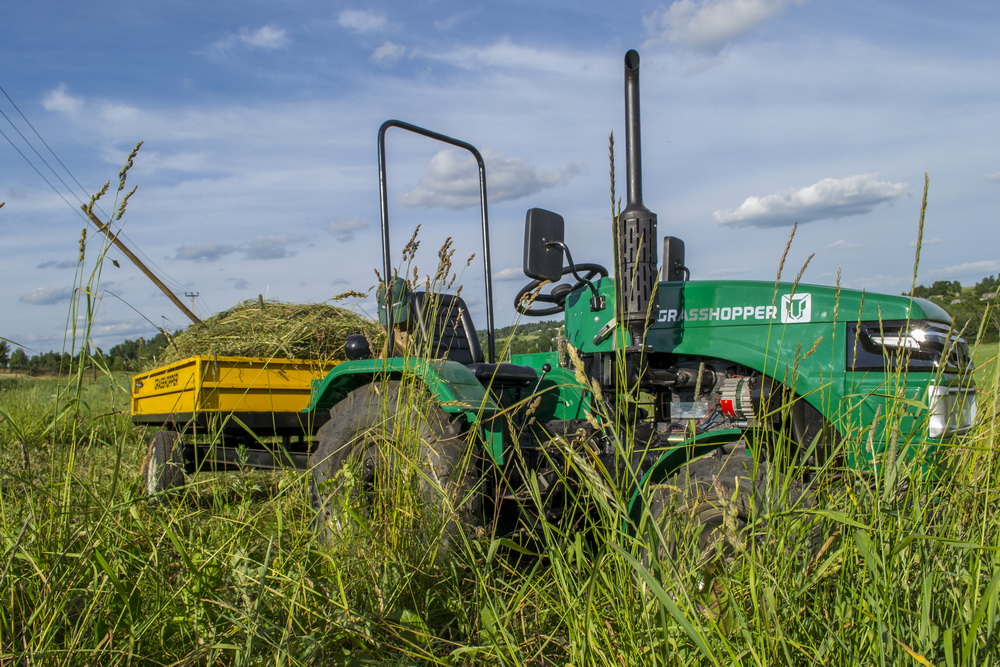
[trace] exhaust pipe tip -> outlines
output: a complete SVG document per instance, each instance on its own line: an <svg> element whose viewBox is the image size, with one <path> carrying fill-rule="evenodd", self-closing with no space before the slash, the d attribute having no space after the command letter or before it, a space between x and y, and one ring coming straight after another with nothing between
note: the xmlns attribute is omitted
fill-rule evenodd
<svg viewBox="0 0 1000 667"><path fill-rule="evenodd" d="M636 50L632 49L625 54L625 69L631 72L637 71L639 67L639 55Z"/></svg>

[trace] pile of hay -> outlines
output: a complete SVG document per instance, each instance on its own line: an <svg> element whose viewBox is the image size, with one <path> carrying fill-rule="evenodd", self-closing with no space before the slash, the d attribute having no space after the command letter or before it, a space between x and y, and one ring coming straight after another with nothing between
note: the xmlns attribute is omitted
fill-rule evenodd
<svg viewBox="0 0 1000 667"><path fill-rule="evenodd" d="M202 355L331 360L344 360L344 342L348 335L358 333L366 335L375 354L381 346L384 335L379 325L349 310L325 304L294 304L260 299L243 301L232 309L215 315L174 336L159 360L158 364L167 364L193 356Z"/></svg>

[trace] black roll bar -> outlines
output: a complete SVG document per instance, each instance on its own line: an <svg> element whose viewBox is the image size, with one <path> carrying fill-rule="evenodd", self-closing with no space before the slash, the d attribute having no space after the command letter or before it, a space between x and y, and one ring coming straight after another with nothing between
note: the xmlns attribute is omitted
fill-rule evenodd
<svg viewBox="0 0 1000 667"><path fill-rule="evenodd" d="M381 228L383 252L383 268L384 294L389 295L393 277L390 247L386 159L385 154L385 137L388 129L394 127L463 149L471 153L477 162L479 171L483 250L488 344L487 359L489 363L496 363L492 282L485 165L482 155L472 144L399 120L387 120L381 126L378 132L378 149L379 179L381 206ZM392 349L393 311L391 304L387 304L386 313L387 333L390 339L390 349Z"/></svg>

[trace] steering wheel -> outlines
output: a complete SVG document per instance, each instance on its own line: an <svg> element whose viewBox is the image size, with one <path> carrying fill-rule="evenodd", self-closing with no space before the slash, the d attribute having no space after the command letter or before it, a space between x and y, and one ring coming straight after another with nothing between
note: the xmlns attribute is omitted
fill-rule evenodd
<svg viewBox="0 0 1000 667"><path fill-rule="evenodd" d="M538 280L533 280L519 290L514 301L515 309L518 313L528 316L550 316L564 311L566 298L570 293L591 282L598 276L606 277L610 274L605 267L594 263L581 263L574 266L566 266L562 268L562 276L573 274L577 278L577 282L572 285L561 283L554 286L546 293L538 292L529 302L524 303L527 296L536 292L544 281ZM536 308L532 306L540 302L554 304L549 307Z"/></svg>

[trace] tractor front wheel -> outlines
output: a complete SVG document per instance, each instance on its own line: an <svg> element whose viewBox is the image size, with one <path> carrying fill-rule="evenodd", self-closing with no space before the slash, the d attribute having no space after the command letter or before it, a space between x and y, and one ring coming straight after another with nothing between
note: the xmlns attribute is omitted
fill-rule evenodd
<svg viewBox="0 0 1000 667"><path fill-rule="evenodd" d="M756 539L765 526L759 521L768 514L814 503L813 490L799 479L780 474L767 460L753 460L743 443L739 442L719 449L684 466L665 482L650 489L648 497L650 547L647 553L651 560L686 562L698 576L698 588L704 588L748 546L748 541ZM809 535L803 534L802 547L812 547ZM694 559L684 561L684 553L692 555Z"/></svg>
<svg viewBox="0 0 1000 667"><path fill-rule="evenodd" d="M683 547L677 533L693 537L696 542L697 565L708 576L740 550L745 536L745 530L753 515L754 491L767 477L766 461L759 463L755 471L753 459L747 455L745 447L737 446L730 451L723 449L688 463L664 483L651 488L648 498L649 518L657 535L651 538L658 546L649 553L656 553L659 558L678 559ZM685 526L693 526L693 532L685 531Z"/></svg>

